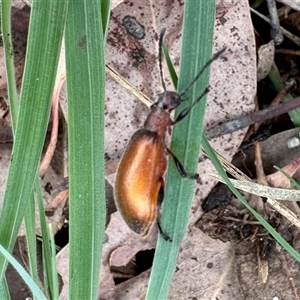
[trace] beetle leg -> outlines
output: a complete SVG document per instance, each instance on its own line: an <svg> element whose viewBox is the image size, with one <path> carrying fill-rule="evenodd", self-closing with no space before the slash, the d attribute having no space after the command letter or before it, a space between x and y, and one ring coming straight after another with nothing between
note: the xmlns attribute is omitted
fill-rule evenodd
<svg viewBox="0 0 300 300"><path fill-rule="evenodd" d="M157 218L157 224L159 231L161 235L165 241L172 242L172 240L168 235L163 232L159 221Z"/></svg>
<svg viewBox="0 0 300 300"><path fill-rule="evenodd" d="M161 178L162 184L159 191L157 201L157 203L158 208L159 210L163 201L164 195L164 180L162 179Z"/></svg>
<svg viewBox="0 0 300 300"><path fill-rule="evenodd" d="M182 164L176 156L171 150L167 148L167 150L168 154L172 157L175 163L175 165L179 173L183 178L187 178L197 180L199 178L199 174L189 174L185 171L183 166Z"/></svg>
<svg viewBox="0 0 300 300"><path fill-rule="evenodd" d="M164 240L171 242L172 242L172 239L166 234L163 231L160 224L160 209L164 196L164 180L165 179L161 178L161 186L158 194L157 203L157 216L156 220L159 231Z"/></svg>

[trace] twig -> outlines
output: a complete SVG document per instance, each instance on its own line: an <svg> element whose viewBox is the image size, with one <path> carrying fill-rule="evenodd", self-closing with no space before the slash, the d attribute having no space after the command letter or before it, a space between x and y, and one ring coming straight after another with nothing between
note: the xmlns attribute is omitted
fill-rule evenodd
<svg viewBox="0 0 300 300"><path fill-rule="evenodd" d="M260 122L276 117L280 115L288 112L300 106L300 97L297 97L289 101L263 110L261 110L253 113L253 114L229 121L215 127L209 129L205 131L205 134L208 139L210 139L226 134L234 132L241 129L249 126L258 122Z"/></svg>
<svg viewBox="0 0 300 300"><path fill-rule="evenodd" d="M272 101L270 104L270 108L272 106L278 105L284 98L288 92L292 87L296 85L296 81L295 78L290 78L285 84L284 88L282 89Z"/></svg>
<svg viewBox="0 0 300 300"><path fill-rule="evenodd" d="M297 36L293 34L287 30L280 26L281 29L283 34L290 39L299 46L300 46L300 38ZM262 14L258 12L250 7L251 12L255 13L257 15L265 21L269 23L270 23L270 20Z"/></svg>
<svg viewBox="0 0 300 300"><path fill-rule="evenodd" d="M224 215L223 219L236 222L250 225L260 225L262 224L258 221L254 221L242 220L237 218L231 217L225 217Z"/></svg>
<svg viewBox="0 0 300 300"><path fill-rule="evenodd" d="M290 271L290 269L287 263L286 258L284 255L283 251L280 251L280 255L279 256L282 266L287 278L294 295L295 299L298 300L299 300L299 296L297 290L297 286L296 288L295 282L292 275Z"/></svg>
<svg viewBox="0 0 300 300"><path fill-rule="evenodd" d="M295 55L300 56L300 50L288 49L277 49L276 48L275 53L280 53L284 54Z"/></svg>
<svg viewBox="0 0 300 300"><path fill-rule="evenodd" d="M59 96L61 89L62 86L65 80L65 74L64 74L57 79L55 90L53 95L52 104L51 115L52 113L52 127L50 141L45 154L40 165L39 172L40 177L43 178L49 166L53 156L56 148L58 131L59 119L58 112L59 100Z"/></svg>
<svg viewBox="0 0 300 300"><path fill-rule="evenodd" d="M263 166L263 163L261 153L261 147L259 142L255 144L255 165L256 171L257 183L261 184L262 185L268 186ZM257 211L261 214L265 214L264 211L264 205L263 201L258 201L258 203L256 203L257 207L256 206Z"/></svg>
<svg viewBox="0 0 300 300"><path fill-rule="evenodd" d="M277 2L280 2L287 6L288 6L297 11L300 11L300 7L299 3L295 2L297 1L291 0L277 0Z"/></svg>
<svg viewBox="0 0 300 300"><path fill-rule="evenodd" d="M270 15L271 38L273 39L276 46L280 45L283 41L284 40L282 32L280 25L278 16L277 11L276 4L275 0L266 0L268 8Z"/></svg>

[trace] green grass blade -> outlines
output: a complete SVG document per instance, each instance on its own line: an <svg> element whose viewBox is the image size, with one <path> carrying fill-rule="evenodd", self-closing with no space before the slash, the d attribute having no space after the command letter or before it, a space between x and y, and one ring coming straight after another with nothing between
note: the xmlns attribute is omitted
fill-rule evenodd
<svg viewBox="0 0 300 300"><path fill-rule="evenodd" d="M49 224L48 229L49 227L49 232L51 247L51 280L52 284L51 289L51 295L52 295L51 299L59 299L59 289L58 284L59 284L57 271L56 264L56 245L55 245L53 229L51 224Z"/></svg>
<svg viewBox="0 0 300 300"><path fill-rule="evenodd" d="M26 238L28 254L28 257L30 272L32 278L36 283L39 282L38 272L37 261L36 235L35 220L35 207L33 199L33 195L31 195L30 200L26 209L24 218L25 222Z"/></svg>
<svg viewBox="0 0 300 300"><path fill-rule="evenodd" d="M25 67L21 92L21 98L15 137L5 193L0 218L0 244L9 251L11 252L26 208L32 192L32 188L42 150L49 117L52 92L55 79L56 71L64 25L66 7L67 1L50 1L34 0L32 6ZM4 256L0 256L0 273L2 278L4 274L6 264Z"/></svg>
<svg viewBox="0 0 300 300"><path fill-rule="evenodd" d="M109 20L111 7L111 1L108 1L106 0L101 2L101 11L102 23L103 31L104 41L106 41L106 40L108 29Z"/></svg>
<svg viewBox="0 0 300 300"><path fill-rule="evenodd" d="M16 84L15 79L13 58L11 49L12 49L11 41L10 26L10 1L2 2L3 11L2 9L3 16L2 20L4 28L4 40L5 48L6 68L8 84L8 91L10 103L10 109L12 120L13 128L16 128L17 120L17 113L19 108L19 104L17 100L16 91ZM31 192L30 200L28 201L28 205L26 209L24 219L25 221L26 237L28 252L28 256L30 271L32 277L35 282L39 282L38 272L37 265L36 239L35 224L35 210L33 194ZM39 179L37 176L34 183L40 192L39 194L41 203L42 203L41 189ZM46 263L45 270L49 269ZM46 284L45 286L47 291L48 284ZM42 208L44 213L43 203Z"/></svg>
<svg viewBox="0 0 300 300"><path fill-rule="evenodd" d="M16 85L15 75L15 71L13 57L13 47L11 37L12 36L11 31L11 0L1 0L1 20L2 36L4 49L5 63L7 79L7 83L8 91L10 106L10 111L13 122L12 121L13 126L13 130L15 130L16 123L13 121L17 121L18 105L18 99Z"/></svg>
<svg viewBox="0 0 300 300"><path fill-rule="evenodd" d="M6 278L3 278L0 283L0 299L6 300L10 300L11 299L10 296L8 286L6 280Z"/></svg>
<svg viewBox="0 0 300 300"><path fill-rule="evenodd" d="M54 291L53 286L58 283L56 283L52 281L52 258L50 240L45 213L41 186L38 178L37 176L35 181L36 193L36 199L39 213L41 230L42 234L42 247L43 261L44 283L44 288L47 293L52 296L55 294L55 289Z"/></svg>
<svg viewBox="0 0 300 300"><path fill-rule="evenodd" d="M1 256L5 257L11 264L16 270L20 275L24 281L28 286L31 290L35 297L40 300L47 300L47 299L40 289L30 276L24 269L18 261L1 245L0 246L0 253L2 254Z"/></svg>
<svg viewBox="0 0 300 300"><path fill-rule="evenodd" d="M294 186L296 188L299 190L300 190L300 184L291 176L282 169L277 166L274 166L275 169L280 172L288 178Z"/></svg>
<svg viewBox="0 0 300 300"><path fill-rule="evenodd" d="M106 210L105 197L104 170L104 117L105 83L104 38L103 34L106 30L102 28L101 9L102 2L97 0L85 1L71 0L69 6L65 35L66 51L67 83L69 122L69 183L70 189L69 208L70 226L69 299L97 299L102 244L104 235Z"/></svg>
<svg viewBox="0 0 300 300"><path fill-rule="evenodd" d="M167 48L165 44L163 42L162 49L163 53L168 69L173 85L175 88L176 89L177 89L178 83L178 77L176 73L175 69L172 62Z"/></svg>
<svg viewBox="0 0 300 300"><path fill-rule="evenodd" d="M194 181L187 179L182 179L174 165L174 162L170 160L166 180L166 187L161 224L163 231L172 238L173 242L166 242L160 235L159 237L152 269L147 295L147 299L166 299L171 280L175 269L176 261L179 248L187 227L193 195ZM179 83L178 90L183 90L193 80L200 69L212 57L212 46L214 25L215 1L186 1L184 9L184 19L182 49L181 54ZM192 173L196 171L201 140L201 136L205 105L205 98L201 103L194 108L187 118L174 127L172 136L171 149L176 154L183 164L188 173ZM209 79L209 69L207 69L186 96L189 100L177 109L176 116L185 107L189 105L194 98L195 100L208 85Z"/></svg>
<svg viewBox="0 0 300 300"><path fill-rule="evenodd" d="M16 127L17 121L17 117L19 106L16 85L14 65L13 48L11 37L11 1L5 0L1 2L1 21L2 35L4 47L5 65L9 100L10 112L11 115L13 132L14 132ZM29 263L32 276L35 282L38 282L36 251L35 223L34 206L34 201L29 201L29 204L26 210L25 215L25 220L26 236L29 258ZM0 299L7 299L1 293Z"/></svg>

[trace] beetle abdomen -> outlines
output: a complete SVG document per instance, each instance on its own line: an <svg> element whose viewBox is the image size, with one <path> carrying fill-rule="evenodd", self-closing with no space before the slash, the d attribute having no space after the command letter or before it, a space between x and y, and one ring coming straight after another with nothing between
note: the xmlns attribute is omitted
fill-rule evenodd
<svg viewBox="0 0 300 300"><path fill-rule="evenodd" d="M152 132L145 129L139 129L132 137L120 162L116 176L115 191L115 199L117 207L125 221L132 230L143 236L147 234L153 222L156 218L157 212L157 200L160 188L163 184L163 178L166 168L166 158L164 141L156 132Z"/></svg>

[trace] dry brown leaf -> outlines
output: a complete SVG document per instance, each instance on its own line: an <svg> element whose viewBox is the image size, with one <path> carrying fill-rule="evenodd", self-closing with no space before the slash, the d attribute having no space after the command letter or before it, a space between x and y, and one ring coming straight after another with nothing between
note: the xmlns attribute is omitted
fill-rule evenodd
<svg viewBox="0 0 300 300"><path fill-rule="evenodd" d="M268 74L271 68L274 61L275 49L274 42L272 39L270 42L266 44L261 46L258 51L258 57L259 57L257 69L257 81L259 81L265 78Z"/></svg>
<svg viewBox="0 0 300 300"><path fill-rule="evenodd" d="M241 296L237 275L235 271L234 258L234 249L230 243L224 243L220 241L214 240L209 237L200 230L194 227L189 234L184 240L178 257L177 270L174 275L168 299L197 299L239 299Z"/></svg>

